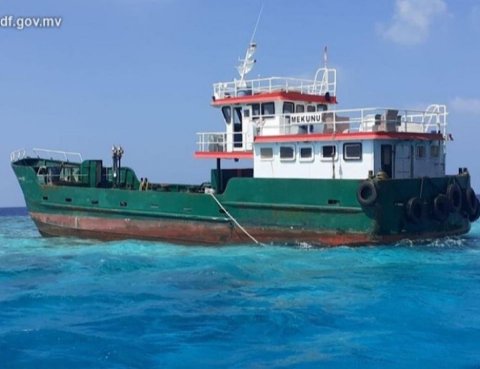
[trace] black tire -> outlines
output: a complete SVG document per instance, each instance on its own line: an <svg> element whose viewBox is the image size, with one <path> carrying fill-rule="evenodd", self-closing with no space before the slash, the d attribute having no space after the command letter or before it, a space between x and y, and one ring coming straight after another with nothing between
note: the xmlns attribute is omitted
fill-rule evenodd
<svg viewBox="0 0 480 369"><path fill-rule="evenodd" d="M417 197L412 197L414 198L409 199L406 205L406 214L408 219L414 223L418 223L422 222L423 218L423 208L421 200Z"/></svg>
<svg viewBox="0 0 480 369"><path fill-rule="evenodd" d="M450 211L451 206L451 202L446 195L442 194L440 194L434 199L433 206L433 212L434 218L440 221L444 221L448 218Z"/></svg>
<svg viewBox="0 0 480 369"><path fill-rule="evenodd" d="M359 186L357 190L357 199L360 204L364 206L369 206L373 205L376 201L378 196L377 190L375 184L371 181L363 181Z"/></svg>
<svg viewBox="0 0 480 369"><path fill-rule="evenodd" d="M468 212L469 217L474 216L477 212L479 205L479 204L478 200L474 191L470 186L465 192L466 208L467 214Z"/></svg>
<svg viewBox="0 0 480 369"><path fill-rule="evenodd" d="M458 184L454 183L450 185L449 185L446 192L446 195L450 203L451 209L452 211L456 212L460 212L462 208L462 193L461 189Z"/></svg>
<svg viewBox="0 0 480 369"><path fill-rule="evenodd" d="M477 200L476 212L474 214L470 215L469 214L469 218L470 222L475 222L480 216L480 203L478 199Z"/></svg>

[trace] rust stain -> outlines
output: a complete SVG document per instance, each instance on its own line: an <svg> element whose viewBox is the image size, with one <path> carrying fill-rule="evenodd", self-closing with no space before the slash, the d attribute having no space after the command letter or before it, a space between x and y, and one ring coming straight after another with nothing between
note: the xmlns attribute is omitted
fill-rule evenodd
<svg viewBox="0 0 480 369"><path fill-rule="evenodd" d="M239 229L228 223L221 223L194 221L183 221L162 219L152 220L135 220L128 218L106 218L59 215L32 212L31 215L41 234L45 236L71 236L104 240L134 239L155 240L188 245L220 245L246 243L251 243L250 239ZM247 227L248 232L259 241L266 244L271 243L290 244L305 243L321 246L337 246L346 245L350 246L376 244L393 243L405 239L425 239L439 237L451 236L464 233L466 229L458 229L447 234L432 233L391 235L384 236L367 233L337 233L321 231L311 231L288 229L252 227Z"/></svg>

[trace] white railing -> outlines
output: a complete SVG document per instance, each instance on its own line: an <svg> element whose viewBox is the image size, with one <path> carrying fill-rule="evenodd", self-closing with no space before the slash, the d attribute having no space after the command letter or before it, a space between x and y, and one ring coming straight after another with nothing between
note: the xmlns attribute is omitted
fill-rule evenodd
<svg viewBox="0 0 480 369"><path fill-rule="evenodd" d="M10 157L10 161L13 162L23 159L28 156L25 149L19 149L12 152L11 151Z"/></svg>
<svg viewBox="0 0 480 369"><path fill-rule="evenodd" d="M197 152L227 152L227 142L226 138L227 134L224 132L204 132L200 133L197 133Z"/></svg>
<svg viewBox="0 0 480 369"><path fill-rule="evenodd" d="M29 154L26 149L22 149L14 151L10 154L10 159L12 162L26 158L30 157L34 157L43 159L58 160L66 162L82 162L83 159L81 154L77 152L70 152L58 150L54 150L38 148L33 148L32 151L33 154Z"/></svg>
<svg viewBox="0 0 480 369"><path fill-rule="evenodd" d="M307 133L337 133L360 132L385 132L440 133L446 136L447 132L447 113L445 105L431 105L425 111L390 108L368 108L341 110L330 110L318 112L311 112L288 114L278 114L277 124L261 120L257 130L257 135L269 135Z"/></svg>
<svg viewBox="0 0 480 369"><path fill-rule="evenodd" d="M336 69L319 68L313 80L284 77L274 77L245 80L235 80L231 82L221 82L213 84L213 91L215 99L221 99L229 97L233 97L246 96L261 93L265 93L277 91L294 92L299 92L304 94L319 95L324 95L328 92L332 96L336 96Z"/></svg>
<svg viewBox="0 0 480 369"><path fill-rule="evenodd" d="M245 151L249 151L252 149L253 137L253 131L250 136L245 133L240 132L236 133L214 132L201 132L197 134L197 152L215 152L219 153L226 152Z"/></svg>
<svg viewBox="0 0 480 369"><path fill-rule="evenodd" d="M245 132L236 133L214 132L197 133L197 152L220 152L251 151L255 136L270 136L304 134L338 134L354 132L397 132L420 133L440 133L447 139L447 110L445 105L430 105L425 111L419 110L391 108L368 108L341 110L332 110L312 112L281 114L265 117L258 117L252 116L249 122L243 122Z"/></svg>

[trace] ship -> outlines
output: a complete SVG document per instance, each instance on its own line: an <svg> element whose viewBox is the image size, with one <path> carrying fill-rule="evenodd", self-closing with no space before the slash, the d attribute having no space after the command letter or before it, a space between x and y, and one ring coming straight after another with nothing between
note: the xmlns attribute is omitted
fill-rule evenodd
<svg viewBox="0 0 480 369"><path fill-rule="evenodd" d="M212 160L212 170L206 182L196 185L151 183L145 178L138 178L133 169L122 165L124 150L119 146L112 146L112 165L104 165L103 160L86 160L78 153L45 149L17 150L11 153L11 164L24 195L29 213L42 236L67 236L105 240L140 239L188 245L267 244L303 244L325 246L389 244L405 240L426 240L465 234L480 215L480 204L471 185L471 177L467 168L459 168L457 173L446 175L447 145L451 138L447 128L447 106L434 103L424 109L378 108L337 109L337 70L328 66L326 50L323 64L310 79L284 77L246 78L255 63L254 55L257 45L252 41L238 67L239 77L231 81L214 83L211 105L222 114L223 130L219 132L198 132L194 158ZM241 168L222 168L225 160L248 162Z"/></svg>

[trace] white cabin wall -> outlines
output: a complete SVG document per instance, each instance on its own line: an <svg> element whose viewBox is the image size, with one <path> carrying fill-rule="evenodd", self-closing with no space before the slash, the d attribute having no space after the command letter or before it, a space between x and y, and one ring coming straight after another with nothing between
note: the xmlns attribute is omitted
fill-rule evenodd
<svg viewBox="0 0 480 369"><path fill-rule="evenodd" d="M373 148L372 142L362 142L362 160L347 161L343 157L343 144L346 142L317 142L301 143L297 142L291 143L258 143L254 145L254 177L261 178L299 178L322 179L336 178L339 179L360 179L367 178L369 171L373 169L374 157L372 150ZM292 160L282 160L280 157L280 146L287 146L295 148L295 158ZM336 145L336 154L335 158L324 158L322 155L322 147L325 145ZM300 156L300 147L312 147L313 151L313 159L302 159ZM273 157L270 159L262 159L260 155L260 149L269 147L273 148Z"/></svg>

